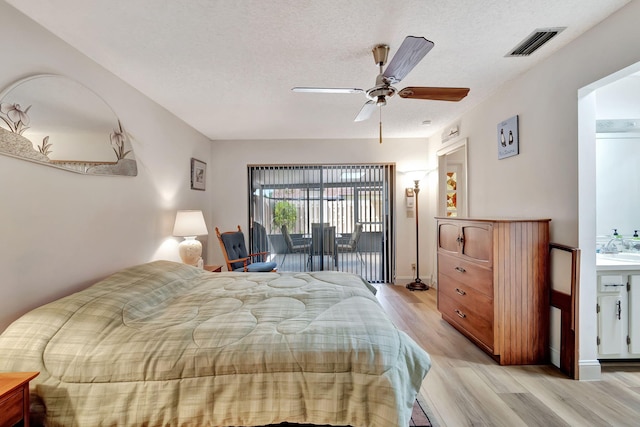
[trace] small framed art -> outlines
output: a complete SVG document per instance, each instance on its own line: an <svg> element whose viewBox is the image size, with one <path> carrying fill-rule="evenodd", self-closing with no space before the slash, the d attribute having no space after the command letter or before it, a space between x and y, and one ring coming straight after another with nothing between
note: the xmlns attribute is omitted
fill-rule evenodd
<svg viewBox="0 0 640 427"><path fill-rule="evenodd" d="M198 190L205 190L206 178L206 163L194 158L191 158L191 189Z"/></svg>
<svg viewBox="0 0 640 427"><path fill-rule="evenodd" d="M501 159L517 155L519 154L519 146L518 123L518 116L516 115L498 124L497 129L498 159Z"/></svg>

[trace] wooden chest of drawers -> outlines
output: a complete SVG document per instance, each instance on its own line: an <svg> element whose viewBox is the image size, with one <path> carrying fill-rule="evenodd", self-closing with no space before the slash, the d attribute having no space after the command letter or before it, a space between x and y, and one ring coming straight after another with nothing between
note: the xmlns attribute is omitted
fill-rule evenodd
<svg viewBox="0 0 640 427"><path fill-rule="evenodd" d="M438 256L438 308L443 318L503 365L516 364L538 364L548 362L549 343L549 220L484 220L449 218L437 218Z"/></svg>

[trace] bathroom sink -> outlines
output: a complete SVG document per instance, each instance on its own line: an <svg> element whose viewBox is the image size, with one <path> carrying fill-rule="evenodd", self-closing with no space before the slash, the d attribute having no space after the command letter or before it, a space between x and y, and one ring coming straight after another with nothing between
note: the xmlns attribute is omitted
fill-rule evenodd
<svg viewBox="0 0 640 427"><path fill-rule="evenodd" d="M608 254L598 253L596 257L598 261L602 260L603 261L610 261L618 263L629 264L636 264L640 265L640 253L626 253Z"/></svg>

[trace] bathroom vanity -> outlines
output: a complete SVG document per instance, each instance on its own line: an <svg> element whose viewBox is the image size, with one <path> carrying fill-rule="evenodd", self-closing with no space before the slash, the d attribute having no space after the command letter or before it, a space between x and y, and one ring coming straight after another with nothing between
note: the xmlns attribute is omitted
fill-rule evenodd
<svg viewBox="0 0 640 427"><path fill-rule="evenodd" d="M596 258L597 278L598 358L602 360L629 359L635 359L640 360L640 253L630 253L602 254L598 253Z"/></svg>

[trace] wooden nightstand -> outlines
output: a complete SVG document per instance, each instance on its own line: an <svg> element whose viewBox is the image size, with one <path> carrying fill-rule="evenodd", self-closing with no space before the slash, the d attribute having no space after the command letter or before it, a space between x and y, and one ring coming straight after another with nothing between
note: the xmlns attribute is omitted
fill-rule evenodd
<svg viewBox="0 0 640 427"><path fill-rule="evenodd" d="M222 265L204 265L204 270L211 272L221 272L222 270Z"/></svg>
<svg viewBox="0 0 640 427"><path fill-rule="evenodd" d="M11 427L21 421L24 427L29 427L29 381L37 376L40 372L17 372L13 373L0 373L0 427Z"/></svg>

